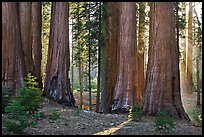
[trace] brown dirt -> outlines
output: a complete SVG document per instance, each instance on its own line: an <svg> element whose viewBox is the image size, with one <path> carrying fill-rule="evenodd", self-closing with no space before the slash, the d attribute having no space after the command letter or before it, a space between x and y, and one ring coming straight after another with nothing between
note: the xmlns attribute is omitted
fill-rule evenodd
<svg viewBox="0 0 204 137"><path fill-rule="evenodd" d="M202 127L198 127L193 124L188 122L184 120L175 120L175 127L171 130L158 130L155 126L154 121L155 117L143 116L142 121L140 122L129 121L126 114L101 114L93 112L82 111L77 108L63 108L63 107L46 101L46 106L39 110L44 112L46 117L39 120L37 125L29 127L25 129L25 133L29 135L202 135ZM182 99L186 101L183 102L185 109L192 108L195 103L195 94L190 95L183 95ZM56 120L52 120L47 116L51 113L57 111L60 113L60 118ZM84 92L84 109L88 109L88 92ZM76 100L76 104L79 105L79 94L74 94ZM93 104L95 99L96 93L94 93L92 98L93 100ZM94 109L95 105L93 105Z"/></svg>

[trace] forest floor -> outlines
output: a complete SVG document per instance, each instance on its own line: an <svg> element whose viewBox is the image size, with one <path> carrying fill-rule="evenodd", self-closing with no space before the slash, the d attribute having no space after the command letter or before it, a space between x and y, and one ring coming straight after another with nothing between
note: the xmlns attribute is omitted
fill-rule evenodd
<svg viewBox="0 0 204 137"><path fill-rule="evenodd" d="M93 111L93 112L79 110L78 108L64 108L61 106L49 102L41 109L38 111L44 112L45 116L51 113L56 112L60 112L60 116L57 120L52 120L48 117L43 118L38 120L38 124L34 126L28 127L24 130L25 134L30 135L202 135L202 127L198 127L194 122L188 122L184 120L175 120L175 127L170 130L158 130L155 125L154 121L156 117L143 116L141 121L137 122L128 120L128 114L100 114ZM184 107L186 111L195 107L196 101L196 93L191 94L182 94L182 98ZM88 92L83 92L84 100L84 109L88 108ZM76 100L76 104L79 105L79 92L74 94ZM92 99L95 100L96 94L92 94ZM95 106L93 104L93 109ZM92 103L95 104L95 102Z"/></svg>

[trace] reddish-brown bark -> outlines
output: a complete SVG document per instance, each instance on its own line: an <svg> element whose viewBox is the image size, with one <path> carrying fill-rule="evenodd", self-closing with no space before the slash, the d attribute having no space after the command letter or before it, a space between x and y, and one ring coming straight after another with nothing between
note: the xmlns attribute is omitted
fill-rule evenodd
<svg viewBox="0 0 204 137"><path fill-rule="evenodd" d="M136 36L136 6L134 2L122 2L120 6L121 6L120 15L120 36L119 43L120 45L118 71L116 85L115 84L113 98L114 99L113 103L110 110L116 112L122 110L128 111L129 107L133 105L133 101L138 101L137 97L136 88Z"/></svg>
<svg viewBox="0 0 204 137"><path fill-rule="evenodd" d="M19 12L20 32L22 46L23 52L23 57L25 64L25 74L31 73L33 75L35 74L34 69L34 65L32 55L32 47L31 30L32 25L31 16L31 7L32 3L30 2L19 2L18 5Z"/></svg>
<svg viewBox="0 0 204 137"><path fill-rule="evenodd" d="M69 106L74 106L74 101L73 97L71 93L69 79L69 49L69 30L68 26L69 22L68 18L69 12L68 6L68 2L53 2L52 4L51 15L51 19L50 36L49 43L48 56L46 72L46 77L44 89L48 96L54 97L54 100L58 101L58 103L64 103Z"/></svg>
<svg viewBox="0 0 204 137"><path fill-rule="evenodd" d="M22 56L22 51L20 33L19 27L18 12L18 3L14 2L3 2L2 5L2 84L4 84L11 88L14 95L16 88L17 88L21 86L25 75L25 67Z"/></svg>
<svg viewBox="0 0 204 137"><path fill-rule="evenodd" d="M106 69L105 77L106 81L105 82L105 93L106 91L104 104L105 106L103 112L105 113L109 113L111 104L113 100L113 93L116 82L118 69L118 60L119 46L118 42L119 38L119 3L117 2L111 2L107 3L108 10L110 14L107 21L108 28L107 41L106 54L105 71Z"/></svg>
<svg viewBox="0 0 204 137"><path fill-rule="evenodd" d="M37 77L38 82L38 86L41 88L43 88L42 81L41 67L42 53L42 46L41 39L42 23L42 3L40 2L32 2L31 13L32 11L31 23L32 27L31 28L31 33L32 45L32 49L34 65L35 76Z"/></svg>
<svg viewBox="0 0 204 137"><path fill-rule="evenodd" d="M193 49L192 42L192 38L193 40L192 33L192 27L193 15L192 2L189 2L189 8L188 23L188 47L187 51L188 49L187 56L187 76L188 84L187 82L188 87L187 90L189 90L188 93L192 93L192 87L193 83L192 76L192 47Z"/></svg>
<svg viewBox="0 0 204 137"><path fill-rule="evenodd" d="M143 97L143 112L150 115L156 115L162 111L166 111L170 113L173 117L180 118L189 119L188 115L184 111L181 100L180 87L179 67L178 52L178 47L176 43L175 34L175 24L173 8L173 3L168 2L164 3L159 2L151 3L150 10L150 35L149 56L147 70L146 80L145 87L145 91Z"/></svg>

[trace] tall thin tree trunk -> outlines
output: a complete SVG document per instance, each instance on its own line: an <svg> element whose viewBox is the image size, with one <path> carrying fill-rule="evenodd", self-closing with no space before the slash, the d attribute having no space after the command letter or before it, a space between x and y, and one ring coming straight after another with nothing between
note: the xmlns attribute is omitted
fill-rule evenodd
<svg viewBox="0 0 204 137"><path fill-rule="evenodd" d="M107 44L106 45L107 35L107 16L105 16L105 13L107 12L102 12L101 24L102 42L100 48L100 56L101 54L100 63L100 75L101 79L100 77L101 94L101 100L99 108L99 111L103 113L105 112L106 104L106 79L105 77L106 73L105 58L106 56L105 51ZM103 2L103 5L104 9L107 9L107 2Z"/></svg>
<svg viewBox="0 0 204 137"><path fill-rule="evenodd" d="M89 87L88 85L89 89L89 109L92 110L92 104L91 89L91 37L90 39L91 33L91 29L89 26L88 34L89 32L88 37L88 77L89 85L88 83ZM91 12L90 5L90 1L88 5L89 6L88 21L90 24L90 16Z"/></svg>
<svg viewBox="0 0 204 137"><path fill-rule="evenodd" d="M79 62L78 66L79 64L78 70L79 68L78 72L79 70L79 79L80 93L80 109L83 109L83 83L82 72L81 59L79 59Z"/></svg>
<svg viewBox="0 0 204 137"><path fill-rule="evenodd" d="M138 73L139 71L138 76L138 84L137 93L139 97L139 101L140 100L142 99L142 95L144 84L144 48L145 50L144 44L145 40L144 42L145 37L144 32L145 34L145 13L146 3L144 2L140 2L139 5L139 27L138 44L137 52L138 54Z"/></svg>
<svg viewBox="0 0 204 137"><path fill-rule="evenodd" d="M98 71L97 84L97 88L96 103L96 112L99 112L100 99L101 85L100 87L101 83L100 85L101 77L100 78L101 64L100 62L101 58L101 37L100 39L101 35L101 2L99 2L99 30L98 39L99 37L98 42Z"/></svg>
<svg viewBox="0 0 204 137"><path fill-rule="evenodd" d="M200 75L199 64L200 50L198 46L197 48L197 52L196 63L196 71L197 69L196 75L197 89L197 106L200 106L200 88L201 88L200 84L200 80L199 75Z"/></svg>
<svg viewBox="0 0 204 137"><path fill-rule="evenodd" d="M202 83L200 79L200 71L199 64L200 66L201 53L202 49L201 48L202 40L200 36L201 32L202 34L201 24L198 18L198 16L196 10L194 9L195 16L198 24L198 30L197 35L198 39L197 37L196 54L196 70L197 70L196 74L197 90L197 106L198 106L202 105L200 103L201 96L200 95L200 91L201 93L200 89L202 89L202 85L201 85ZM194 32L194 42L195 40L195 30ZM195 20L194 22L194 31L195 29Z"/></svg>
<svg viewBox="0 0 204 137"><path fill-rule="evenodd" d="M72 67L71 70L72 78L71 76L72 86L72 95L74 92L74 51L73 40L71 44L72 45L71 49L72 47L72 51L71 54L72 52L71 61L72 62L71 67ZM73 30L73 26L72 25L72 31ZM73 35L73 31L72 32ZM71 22L71 24L72 24L72 23Z"/></svg>

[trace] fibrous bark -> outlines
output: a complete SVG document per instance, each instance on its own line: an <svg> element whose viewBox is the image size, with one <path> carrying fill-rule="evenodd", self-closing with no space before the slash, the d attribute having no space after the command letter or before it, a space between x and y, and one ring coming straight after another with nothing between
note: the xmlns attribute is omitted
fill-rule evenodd
<svg viewBox="0 0 204 137"><path fill-rule="evenodd" d="M188 86L187 90L189 90L188 93L192 93L192 87L193 83L192 78L192 47L193 49L192 42L192 25L193 15L192 6L192 2L189 2L189 8L188 23L188 46L187 51L188 49L187 56L187 72Z"/></svg>
<svg viewBox="0 0 204 137"><path fill-rule="evenodd" d="M162 111L166 111L176 118L180 118L189 119L188 115L184 111L181 100L180 87L179 67L178 46L176 43L175 32L175 24L173 8L173 3L167 2L163 3L159 2L151 3L150 10L150 35L149 56L147 70L146 80L145 87L145 91L143 97L143 105L142 105L144 113L150 115L156 115Z"/></svg>
<svg viewBox="0 0 204 137"><path fill-rule="evenodd" d="M122 2L120 6L121 6L120 17L120 37L119 42L120 46L119 57L118 72L116 84L114 88L113 100L111 108L111 111L115 113L125 112L129 110L129 107L133 106L133 102L134 100L138 101L136 89L136 37L136 6L134 2Z"/></svg>
<svg viewBox="0 0 204 137"><path fill-rule="evenodd" d="M69 13L68 2L54 2L52 3L51 16L51 23L50 34L49 45L48 56L46 72L46 77L44 89L47 94L48 97L51 97L59 103L63 103L67 106L75 106L75 102L73 96L71 92L69 78L69 40L69 30L68 26L69 22L68 17Z"/></svg>
<svg viewBox="0 0 204 137"><path fill-rule="evenodd" d="M18 3L14 2L3 2L2 5L2 83L12 89L14 95L15 93L16 88L23 86L22 85L23 80L24 82L25 72L25 65L23 60L22 51L22 46L21 41L19 24L18 11Z"/></svg>

